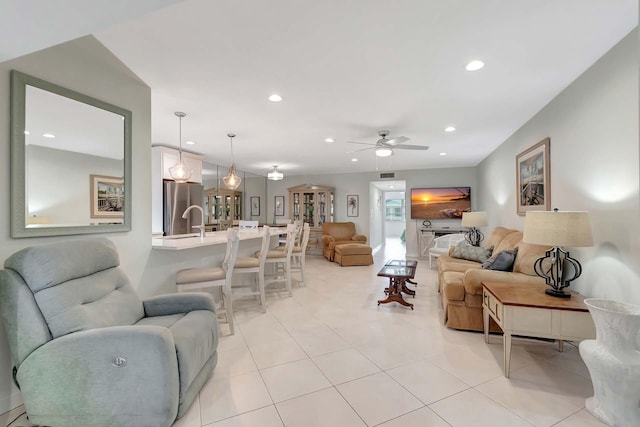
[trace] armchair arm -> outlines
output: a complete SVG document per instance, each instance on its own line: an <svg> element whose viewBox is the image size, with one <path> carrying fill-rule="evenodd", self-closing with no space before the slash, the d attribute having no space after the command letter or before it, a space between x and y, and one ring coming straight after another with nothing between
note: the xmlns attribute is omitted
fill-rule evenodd
<svg viewBox="0 0 640 427"><path fill-rule="evenodd" d="M482 295L482 281L496 281L527 285L528 284L537 284L544 283L544 279L537 276L531 276L521 273L508 272L504 271L490 270L475 268L467 271L462 278L466 293L478 295Z"/></svg>
<svg viewBox="0 0 640 427"><path fill-rule="evenodd" d="M16 377L29 410L30 420L36 424L61 425L84 425L139 425L143 421L147 425L170 426L177 415L179 399L179 378L175 345L171 332L165 327L140 325L109 327L73 333L53 340L42 346L29 355L19 367ZM127 361L118 368L115 362L119 356Z"/></svg>
<svg viewBox="0 0 640 427"><path fill-rule="evenodd" d="M197 310L207 310L215 313L215 304L212 295L204 292L191 292L189 293L184 293L168 294L156 296L143 301L143 304L146 317L151 317L175 314L180 313L186 313Z"/></svg>
<svg viewBox="0 0 640 427"><path fill-rule="evenodd" d="M356 241L357 241L364 244L365 243L367 242L367 236L357 234L353 236L351 240Z"/></svg>
<svg viewBox="0 0 640 427"><path fill-rule="evenodd" d="M329 235L322 235L321 240L322 238L323 246L324 247L330 246L329 245L329 243L334 242L335 242L335 238L333 236Z"/></svg>

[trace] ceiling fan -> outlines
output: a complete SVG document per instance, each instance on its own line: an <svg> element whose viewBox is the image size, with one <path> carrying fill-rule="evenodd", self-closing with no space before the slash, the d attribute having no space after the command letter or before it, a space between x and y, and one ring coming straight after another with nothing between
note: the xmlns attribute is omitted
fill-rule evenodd
<svg viewBox="0 0 640 427"><path fill-rule="evenodd" d="M352 153L371 149L375 149L376 156L381 157L387 157L394 154L393 149L420 150L429 150L428 146L411 145L403 144L403 143L411 139L403 136L396 137L391 139L386 139L390 132L387 130L381 130L377 132L381 138L375 143L367 143L347 141L347 143L364 145L368 145L369 147L349 152Z"/></svg>

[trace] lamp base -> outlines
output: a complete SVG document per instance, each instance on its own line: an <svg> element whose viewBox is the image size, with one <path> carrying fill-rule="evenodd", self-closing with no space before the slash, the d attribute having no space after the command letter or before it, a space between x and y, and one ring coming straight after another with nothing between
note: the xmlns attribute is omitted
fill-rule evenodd
<svg viewBox="0 0 640 427"><path fill-rule="evenodd" d="M562 291L563 290L550 289L546 289L545 292L548 295L561 298L570 298L572 294Z"/></svg>

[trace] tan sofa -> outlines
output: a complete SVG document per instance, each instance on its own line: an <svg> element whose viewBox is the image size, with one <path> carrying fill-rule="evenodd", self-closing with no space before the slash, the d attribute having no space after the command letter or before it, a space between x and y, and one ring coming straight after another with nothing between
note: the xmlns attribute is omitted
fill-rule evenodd
<svg viewBox="0 0 640 427"><path fill-rule="evenodd" d="M454 258L449 255L443 255L438 258L439 287L441 294L441 300L444 311L444 322L449 328L479 331L483 331L482 302L482 281L499 281L523 285L540 283L544 285L544 279L535 274L533 266L535 261L542 256L549 247L529 244L522 242L522 232L502 227L497 227L491 232L483 246L494 246L493 254L518 247L518 251L514 263L512 272L481 269L481 263ZM499 330L498 326L492 323L491 330Z"/></svg>
<svg viewBox="0 0 640 427"><path fill-rule="evenodd" d="M335 246L337 245L351 243L357 243L366 244L367 240L367 236L356 234L354 222L331 222L322 224L322 233L323 253L324 257L331 261L334 261L335 253Z"/></svg>

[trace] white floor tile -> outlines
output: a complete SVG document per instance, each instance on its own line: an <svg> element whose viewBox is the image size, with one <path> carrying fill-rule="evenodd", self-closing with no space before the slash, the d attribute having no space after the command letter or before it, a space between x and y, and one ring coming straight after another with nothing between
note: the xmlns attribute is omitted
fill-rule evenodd
<svg viewBox="0 0 640 427"><path fill-rule="evenodd" d="M583 409L568 417L562 421L554 425L554 427L607 427L607 425L599 420L589 413L586 409Z"/></svg>
<svg viewBox="0 0 640 427"><path fill-rule="evenodd" d="M351 348L314 357L313 360L330 381L335 385L376 373L381 371L375 365L355 349Z"/></svg>
<svg viewBox="0 0 640 427"><path fill-rule="evenodd" d="M379 425L379 427L447 427L450 425L446 422L430 409L428 407L424 407Z"/></svg>
<svg viewBox="0 0 640 427"><path fill-rule="evenodd" d="M292 336L300 346L309 356L313 356L341 350L351 346L334 332L326 326L321 326L316 328L296 331L292 332Z"/></svg>
<svg viewBox="0 0 640 427"><path fill-rule="evenodd" d="M184 414L182 418L178 419L173 425L173 427L199 427L202 425L201 418L201 413L200 408L199 399L195 399L188 411Z"/></svg>
<svg viewBox="0 0 640 427"><path fill-rule="evenodd" d="M288 427L324 427L328 426L335 427L364 427L365 424L357 414L334 388L329 388L279 403L276 405L284 423Z"/></svg>
<svg viewBox="0 0 640 427"><path fill-rule="evenodd" d="M247 373L257 371L257 367L248 348L245 347L234 350L224 351L218 351L218 363L215 369L215 376L229 376Z"/></svg>
<svg viewBox="0 0 640 427"><path fill-rule="evenodd" d="M339 385L336 388L366 423L370 426L376 425L412 411L421 407L422 403L386 374L381 372L373 375Z"/></svg>
<svg viewBox="0 0 640 427"><path fill-rule="evenodd" d="M204 426L205 427L282 427L284 426L280 417L274 406L270 406L243 414Z"/></svg>
<svg viewBox="0 0 640 427"><path fill-rule="evenodd" d="M577 374L553 366L552 362L544 362L538 366L529 366L518 370L511 373L510 378L501 377L476 387L476 389L533 424L541 426L551 426L584 407L585 398L592 396L591 381Z"/></svg>
<svg viewBox="0 0 640 427"><path fill-rule="evenodd" d="M220 337L218 347L218 351L228 351L240 349L248 347L241 333L236 329L235 335L228 335Z"/></svg>
<svg viewBox="0 0 640 427"><path fill-rule="evenodd" d="M463 427L471 426L476 427L531 427L532 425L512 412L498 404L481 393L472 389L470 389L435 403L428 407L454 427L458 426Z"/></svg>
<svg viewBox="0 0 640 427"><path fill-rule="evenodd" d="M427 361L419 361L400 367L389 370L387 373L424 403L429 404L462 391L468 389L469 386L457 378Z"/></svg>
<svg viewBox="0 0 640 427"><path fill-rule="evenodd" d="M457 377L469 385L474 386L495 378L503 377L502 359L488 359L464 349L453 352L441 353L435 356L427 358L428 361Z"/></svg>
<svg viewBox="0 0 640 427"><path fill-rule="evenodd" d="M213 377L204 385L200 393L200 403L202 423L207 424L267 406L274 404L258 371L234 376Z"/></svg>
<svg viewBox="0 0 640 427"><path fill-rule="evenodd" d="M265 369L261 371L265 383L274 401L279 402L330 387L330 383L322 373L309 358L298 361Z"/></svg>
<svg viewBox="0 0 640 427"><path fill-rule="evenodd" d="M308 358L308 356L296 342L293 338L289 337L282 340L253 345L250 346L251 353L256 364L259 369L263 369L292 362L295 361Z"/></svg>

